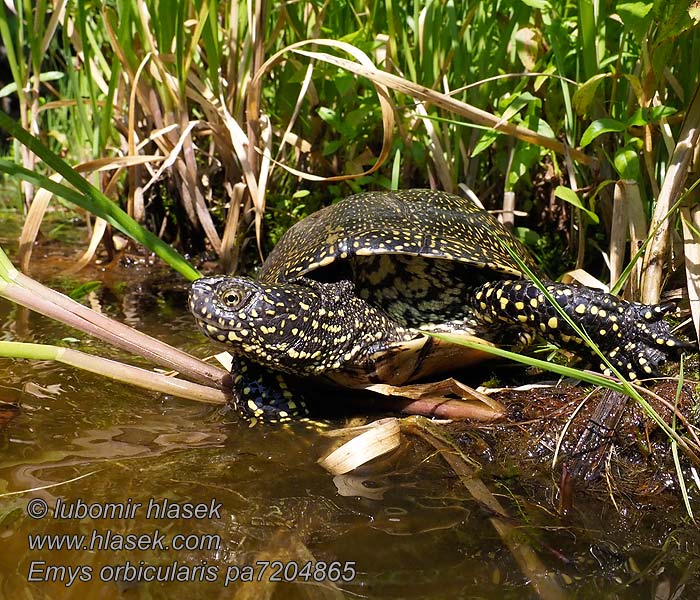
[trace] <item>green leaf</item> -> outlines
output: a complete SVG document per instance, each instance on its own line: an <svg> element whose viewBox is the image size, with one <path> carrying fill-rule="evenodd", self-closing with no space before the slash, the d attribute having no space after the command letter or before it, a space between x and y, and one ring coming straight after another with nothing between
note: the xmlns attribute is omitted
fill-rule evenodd
<svg viewBox="0 0 700 600"><path fill-rule="evenodd" d="M331 125L336 126L338 123L338 119L336 111L332 109L327 107L322 106L317 109L318 116L325 122Z"/></svg>
<svg viewBox="0 0 700 600"><path fill-rule="evenodd" d="M471 155L473 158L491 146L500 135L498 132L491 130L486 130L481 136L479 140L475 146Z"/></svg>
<svg viewBox="0 0 700 600"><path fill-rule="evenodd" d="M342 139L340 140L332 140L324 143L322 147L322 152L323 156L329 156L335 153L342 147L346 145L347 141Z"/></svg>
<svg viewBox="0 0 700 600"><path fill-rule="evenodd" d="M688 9L690 2L687 0L654 0L654 15L656 20L659 24L659 28L654 40L657 45L661 45L667 42L670 42L676 38L682 33L694 25Z"/></svg>
<svg viewBox="0 0 700 600"><path fill-rule="evenodd" d="M622 179L629 180L638 180L640 175L640 166L639 155L634 149L627 147L619 149L615 154L614 159L614 167Z"/></svg>
<svg viewBox="0 0 700 600"><path fill-rule="evenodd" d="M62 79L65 76L64 73L56 71L50 71L39 74L39 78L41 82L54 81ZM6 85L0 89L0 98L4 97L17 92L17 86L15 82L13 82Z"/></svg>
<svg viewBox="0 0 700 600"><path fill-rule="evenodd" d="M542 74L535 78L534 87L534 91L538 92L544 83L551 79L547 76L556 73L556 66L553 64L548 64L541 72Z"/></svg>
<svg viewBox="0 0 700 600"><path fill-rule="evenodd" d="M611 77L611 74L607 73L599 73L590 78L576 89L572 99L574 108L579 115L583 116L587 114L589 108L596 96L599 85L605 79Z"/></svg>
<svg viewBox="0 0 700 600"><path fill-rule="evenodd" d="M616 9L621 17L627 16L629 18L643 19L648 16L653 7L653 2L640 2L622 3L616 5Z"/></svg>
<svg viewBox="0 0 700 600"><path fill-rule="evenodd" d="M594 224L599 223L599 219L596 214L585 207L576 192L564 186L558 186L555 190L555 196L565 201L579 209L587 215Z"/></svg>
<svg viewBox="0 0 700 600"><path fill-rule="evenodd" d="M536 232L526 227L516 227L513 229L513 233L518 240L531 247L535 246L535 245L539 240L541 236Z"/></svg>
<svg viewBox="0 0 700 600"><path fill-rule="evenodd" d="M653 18L652 7L653 9L653 2L633 2L619 4L615 7L616 11L622 20L625 27L633 33L637 41L641 42L648 30Z"/></svg>
<svg viewBox="0 0 700 600"><path fill-rule="evenodd" d="M536 124L536 129L537 133L546 137L553 138L557 138L553 130L549 124L541 117Z"/></svg>
<svg viewBox="0 0 700 600"><path fill-rule="evenodd" d="M661 105L649 108L639 108L626 122L626 126L642 126L660 121L660 120L676 113L678 109Z"/></svg>
<svg viewBox="0 0 700 600"><path fill-rule="evenodd" d="M580 143L581 148L585 147L598 137L603 134L611 132L621 132L626 130L626 125L623 123L617 120L609 118L603 118L592 122L583 134Z"/></svg>
<svg viewBox="0 0 700 600"><path fill-rule="evenodd" d="M389 189L394 190L398 190L400 185L401 167L401 160L402 156L400 148L397 148L394 157L392 168L391 181Z"/></svg>
<svg viewBox="0 0 700 600"><path fill-rule="evenodd" d="M332 81L336 88L340 97L343 97L350 93L356 83L355 77L342 73L338 73L333 79Z"/></svg>
<svg viewBox="0 0 700 600"><path fill-rule="evenodd" d="M535 103L541 106L541 99L528 92L523 92L510 95L510 96L502 98L499 102L499 109L503 111L501 118L503 120L509 121L524 107L532 103Z"/></svg>
<svg viewBox="0 0 700 600"><path fill-rule="evenodd" d="M71 298L74 300L79 300L81 299L102 286L102 282L98 281L90 281L82 284L70 291L69 296Z"/></svg>
<svg viewBox="0 0 700 600"><path fill-rule="evenodd" d="M538 9L540 10L552 8L548 0L521 0L523 4L524 4L532 8Z"/></svg>

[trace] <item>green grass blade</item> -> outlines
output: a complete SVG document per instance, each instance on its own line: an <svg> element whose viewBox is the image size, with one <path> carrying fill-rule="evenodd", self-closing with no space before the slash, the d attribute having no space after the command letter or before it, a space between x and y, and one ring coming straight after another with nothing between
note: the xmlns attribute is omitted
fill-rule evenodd
<svg viewBox="0 0 700 600"><path fill-rule="evenodd" d="M4 128L74 186L76 191L35 172L27 170L13 162L5 160L0 161L0 171L42 187L104 219L113 226L149 249L189 280L194 280L202 275L171 247L138 223L108 198L75 171L64 161L52 152L37 139L32 136L4 113L0 111L0 127Z"/></svg>
<svg viewBox="0 0 700 600"><path fill-rule="evenodd" d="M688 514L694 523L695 520L690 501L680 461L678 450L678 445L675 440L671 440L671 448L675 467L682 497ZM672 419L672 427L675 432L676 426L676 413L677 407L683 387L684 377L684 363L682 355L681 360L677 387L675 396L674 411Z"/></svg>
<svg viewBox="0 0 700 600"><path fill-rule="evenodd" d="M15 38L11 33L4 2L0 2L0 34L5 50L7 59L13 79L19 90L23 90L25 75L24 61L18 61L15 49ZM19 92L21 101L23 93Z"/></svg>
<svg viewBox="0 0 700 600"><path fill-rule="evenodd" d="M598 72L598 64L596 48L598 29L595 19L593 0L579 0L578 4L579 10L579 31L585 78L588 79Z"/></svg>
<svg viewBox="0 0 700 600"><path fill-rule="evenodd" d="M423 333L449 342L477 350L483 351L503 358L555 373L562 376L578 379L596 385L624 393L623 385L602 375L569 367L523 355L500 348L477 342L468 341L463 338L440 333L432 333L427 331Z"/></svg>

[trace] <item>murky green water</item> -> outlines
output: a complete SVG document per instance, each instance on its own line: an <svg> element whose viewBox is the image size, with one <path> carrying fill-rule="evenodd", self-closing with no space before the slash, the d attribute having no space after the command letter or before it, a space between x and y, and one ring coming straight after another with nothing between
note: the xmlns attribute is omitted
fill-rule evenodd
<svg viewBox="0 0 700 600"><path fill-rule="evenodd" d="M428 445L415 439L405 439L402 451L369 474L334 479L315 463L329 446L328 439L307 428L250 427L212 407L141 391L55 364L0 360L1 397L22 407L0 432L0 598L9 598L371 598L538 598L490 522L491 515L474 501L458 477ZM530 544L567 598L698 598L698 534L694 526L682 522L682 507L669 512L668 504L618 513L612 503L581 495L571 516L556 516L556 473L525 463L504 466L492 460L490 450L463 437L465 446L484 467L481 477L509 510L517 541ZM110 284L90 299L109 314L202 357L213 349L198 333L184 306L184 287L146 284L138 274L125 285ZM0 301L3 339L54 343L69 336L80 339L81 349L105 354L114 352L76 332ZM155 509L165 510L165 500L175 512L159 519ZM48 543L76 544L76 548L49 549ZM131 275L104 274L105 280L117 281ZM40 268L42 281L52 270Z"/></svg>

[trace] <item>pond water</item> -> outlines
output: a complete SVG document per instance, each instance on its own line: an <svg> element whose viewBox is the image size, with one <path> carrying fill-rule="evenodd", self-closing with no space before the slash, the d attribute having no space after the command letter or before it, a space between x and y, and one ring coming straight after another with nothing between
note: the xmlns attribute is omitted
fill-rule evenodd
<svg viewBox="0 0 700 600"><path fill-rule="evenodd" d="M660 502L637 506L623 497L618 509L605 495L580 493L568 516L557 515L558 471L532 452L506 460L489 446L494 434L461 428L457 439L478 464L478 476L509 511L515 546L529 546L559 590L537 592L492 524L492 514L475 501L451 467L425 442L407 435L399 452L364 473L335 479L316 464L331 444L319 431L298 425L252 427L215 407L147 392L56 364L0 360L2 400L20 407L0 411L6 417L0 433L0 598L205 598L433 598L700 598L697 527L687 520L678 493L671 491ZM36 259L37 279L66 289L84 280L101 279L106 283L88 299L110 315L200 357L218 351L198 333L185 307L186 284L174 276L155 276L146 269L94 269L68 280L55 274L73 260L70 249L52 247ZM62 342L87 351L125 359L124 355L50 320L0 301L3 339L51 343Z"/></svg>

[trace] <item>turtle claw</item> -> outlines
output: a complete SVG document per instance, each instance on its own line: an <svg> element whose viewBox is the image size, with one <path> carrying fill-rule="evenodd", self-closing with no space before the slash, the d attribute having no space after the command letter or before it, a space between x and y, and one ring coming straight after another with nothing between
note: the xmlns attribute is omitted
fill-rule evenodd
<svg viewBox="0 0 700 600"><path fill-rule="evenodd" d="M682 349L696 348L695 344L683 340L672 333L669 324L663 320L663 316L675 311L675 304L671 303L653 306L636 303L630 303L627 307L629 329L625 344L617 347L606 353L612 362L623 375L628 375L630 379L659 376L661 368L671 355L678 353Z"/></svg>
<svg viewBox="0 0 700 600"><path fill-rule="evenodd" d="M632 380L642 379L648 377L658 376L661 368L668 360L668 356L658 348L650 346L646 346L639 350L636 343L630 342L623 347L618 346L605 353L610 363L622 376ZM607 364L601 364L600 368L607 375L612 375L612 371Z"/></svg>
<svg viewBox="0 0 700 600"><path fill-rule="evenodd" d="M643 316L647 321L654 322L658 321L663 318L663 317L676 311L677 307L674 302L669 301L658 305L643 305L652 310L650 311L652 315L646 316L649 314L647 313Z"/></svg>

